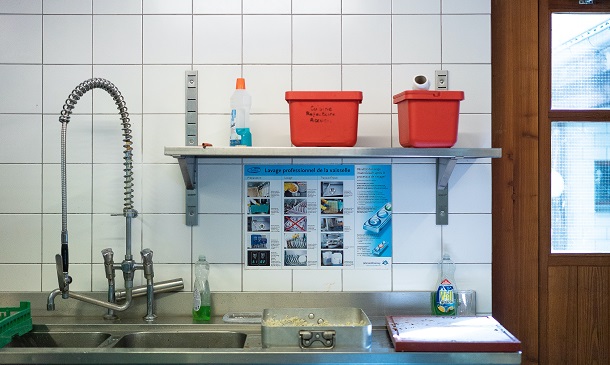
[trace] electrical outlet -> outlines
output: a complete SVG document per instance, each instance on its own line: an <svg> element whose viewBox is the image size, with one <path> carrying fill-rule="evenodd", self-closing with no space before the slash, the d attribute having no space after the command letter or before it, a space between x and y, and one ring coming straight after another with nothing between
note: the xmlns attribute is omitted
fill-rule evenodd
<svg viewBox="0 0 610 365"><path fill-rule="evenodd" d="M447 90L448 88L448 71L446 70L436 70L435 73L435 80L436 90Z"/></svg>

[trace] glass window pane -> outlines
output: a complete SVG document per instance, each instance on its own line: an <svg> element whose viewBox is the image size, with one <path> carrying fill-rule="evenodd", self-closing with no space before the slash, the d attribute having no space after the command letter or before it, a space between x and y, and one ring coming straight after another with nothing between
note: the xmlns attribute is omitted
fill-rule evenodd
<svg viewBox="0 0 610 365"><path fill-rule="evenodd" d="M610 253L610 122L553 122L551 126L551 239L552 253Z"/></svg>
<svg viewBox="0 0 610 365"><path fill-rule="evenodd" d="M551 61L551 82L552 86L551 109L610 109L610 14L554 13L551 19L552 28L551 33L552 44Z"/></svg>

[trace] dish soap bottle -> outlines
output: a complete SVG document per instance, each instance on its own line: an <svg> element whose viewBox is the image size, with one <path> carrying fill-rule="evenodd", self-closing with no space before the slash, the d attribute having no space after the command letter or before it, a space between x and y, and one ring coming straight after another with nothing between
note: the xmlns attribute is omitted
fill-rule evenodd
<svg viewBox="0 0 610 365"><path fill-rule="evenodd" d="M439 284L437 289L433 296L433 314L438 315L456 315L457 303L456 287L454 279L455 267L455 263L450 258L449 254L444 254L442 260L439 264L440 271Z"/></svg>
<svg viewBox="0 0 610 365"><path fill-rule="evenodd" d="M246 90L244 78L237 78L236 83L236 89L230 99L231 115L231 125L230 146L252 146L252 137L249 126L249 117L251 105L251 97Z"/></svg>
<svg viewBox="0 0 610 365"><path fill-rule="evenodd" d="M193 319L197 321L209 321L211 317L211 294L208 280L210 268L210 266L204 255L200 255L198 260L195 264L195 279L193 297L193 310L192 308Z"/></svg>

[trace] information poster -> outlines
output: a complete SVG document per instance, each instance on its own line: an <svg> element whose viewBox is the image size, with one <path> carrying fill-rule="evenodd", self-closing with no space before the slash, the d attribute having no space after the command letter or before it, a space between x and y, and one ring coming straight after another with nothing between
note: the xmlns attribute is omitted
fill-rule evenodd
<svg viewBox="0 0 610 365"><path fill-rule="evenodd" d="M245 260L247 269L306 269L329 268L343 269L364 268L390 268L392 258L392 240L391 165L244 165L244 201L246 205L244 224Z"/></svg>

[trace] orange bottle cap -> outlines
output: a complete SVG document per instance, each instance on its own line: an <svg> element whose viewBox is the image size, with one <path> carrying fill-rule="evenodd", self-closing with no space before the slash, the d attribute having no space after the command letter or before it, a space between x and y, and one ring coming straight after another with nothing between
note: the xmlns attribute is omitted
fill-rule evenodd
<svg viewBox="0 0 610 365"><path fill-rule="evenodd" d="M237 78L236 83L236 89L245 89L245 79L243 78Z"/></svg>

